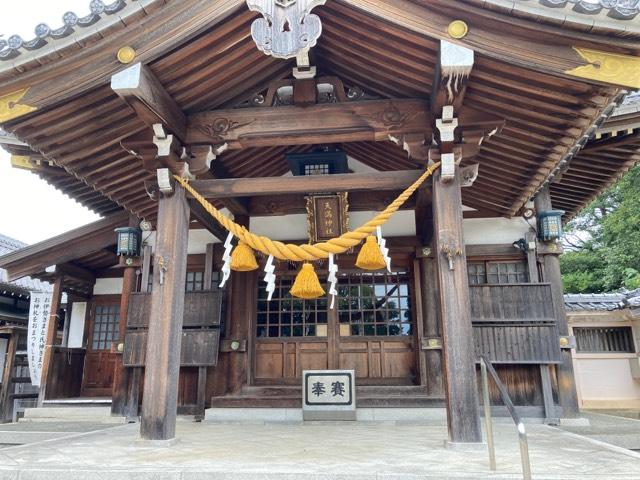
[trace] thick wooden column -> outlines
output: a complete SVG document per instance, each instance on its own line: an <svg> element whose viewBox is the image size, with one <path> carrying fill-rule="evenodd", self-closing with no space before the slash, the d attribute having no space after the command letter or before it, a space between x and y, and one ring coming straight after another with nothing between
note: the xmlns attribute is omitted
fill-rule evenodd
<svg viewBox="0 0 640 480"><path fill-rule="evenodd" d="M444 374L448 421L449 441L453 443L473 443L482 441L479 412L472 324L470 319L469 292L466 259L462 231L462 211L459 168L456 167L455 178L447 183L441 182L439 170L433 180L433 209L435 237L434 241L436 264L439 287L439 297L440 317L442 322Z"/></svg>
<svg viewBox="0 0 640 480"><path fill-rule="evenodd" d="M187 260L187 251L189 220L190 214L183 187L176 184L174 193L170 196L162 196L159 201L156 244L154 259L153 282L145 367L145 375L141 427L141 438L149 440L169 440L175 437L175 433L180 356Z"/></svg>
<svg viewBox="0 0 640 480"><path fill-rule="evenodd" d="M115 363L114 370L114 380L113 384L111 414L118 416L126 416L127 392L132 369L124 367L123 362L122 352L118 352ZM123 285L120 304L119 339L118 343L123 345L126 331L130 293L136 290L136 267L125 267L123 274Z"/></svg>
<svg viewBox="0 0 640 480"><path fill-rule="evenodd" d="M38 406L41 407L45 399L47 399L47 387L53 382L50 373L57 331L57 323L58 317L57 313L60 307L63 290L63 284L64 280L62 276L58 276L55 281L52 296L49 319L46 337L45 349L43 357L43 364L41 374L41 380L38 401Z"/></svg>
<svg viewBox="0 0 640 480"><path fill-rule="evenodd" d="M562 418L579 418L579 406L571 353L571 349L562 349L563 362L555 367L558 384L559 403L562 408ZM552 300L559 332L561 336L569 335L568 323L564 307L563 286L560 267L559 254L547 251L542 257L544 281L550 283L552 287ZM551 199L548 187L544 187L535 198L535 208L538 213L552 209Z"/></svg>
<svg viewBox="0 0 640 480"><path fill-rule="evenodd" d="M435 397L440 397L445 395L443 380L442 349L432 344L437 339L442 337L439 315L438 301L439 297L438 280L436 262L433 257L424 257L420 259L421 289L421 294L422 310L424 318L424 335L427 341L426 349L424 355L426 359L426 382L428 394ZM429 339L433 340L431 345Z"/></svg>

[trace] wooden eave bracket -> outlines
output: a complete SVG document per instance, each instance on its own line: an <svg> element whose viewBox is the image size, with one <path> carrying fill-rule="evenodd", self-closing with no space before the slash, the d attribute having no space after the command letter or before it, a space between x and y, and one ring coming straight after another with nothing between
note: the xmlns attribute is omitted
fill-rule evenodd
<svg viewBox="0 0 640 480"><path fill-rule="evenodd" d="M161 124L153 124L154 133L153 142L157 148L157 155L154 160L156 160L163 166L167 167L173 173L187 179L193 179L196 177L190 172L188 160L185 149L181 144L172 134L166 134ZM145 167L150 170L151 165L146 164ZM146 159L142 159L144 164Z"/></svg>
<svg viewBox="0 0 640 480"><path fill-rule="evenodd" d="M112 76L111 81L111 87L113 91L131 106L141 120L152 129L154 124L161 124L182 143L186 138L186 117L179 106L149 68L141 63L137 63Z"/></svg>

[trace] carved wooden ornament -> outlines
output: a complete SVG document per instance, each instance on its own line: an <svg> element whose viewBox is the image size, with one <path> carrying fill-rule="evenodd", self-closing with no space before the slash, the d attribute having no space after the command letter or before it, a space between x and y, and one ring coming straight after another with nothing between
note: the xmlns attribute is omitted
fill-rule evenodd
<svg viewBox="0 0 640 480"><path fill-rule="evenodd" d="M322 32L321 20L318 16L310 13L314 7L325 4L326 0L247 0L248 8L252 11L256 11L262 14L264 18L260 18L254 21L251 28L252 36L260 51L278 58L294 58L301 52L309 49L315 45Z"/></svg>

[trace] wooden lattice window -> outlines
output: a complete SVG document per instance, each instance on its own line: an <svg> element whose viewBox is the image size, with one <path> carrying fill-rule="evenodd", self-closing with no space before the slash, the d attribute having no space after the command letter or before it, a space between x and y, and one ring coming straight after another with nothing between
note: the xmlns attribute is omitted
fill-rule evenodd
<svg viewBox="0 0 640 480"><path fill-rule="evenodd" d="M327 337L328 306L326 297L312 300L304 300L292 297L289 292L293 281L291 277L277 277L276 286L271 302L267 300L268 296L264 282L259 288L257 315L257 327L256 334L258 338L295 337ZM326 279L320 279L321 282L326 282Z"/></svg>
<svg viewBox="0 0 640 480"><path fill-rule="evenodd" d="M200 291L204 290L204 271L189 271L187 274L185 284L185 291ZM221 279L221 275L219 271L213 271L212 276L211 289L218 289ZM148 292L152 292L153 282L153 272L150 272L147 287Z"/></svg>
<svg viewBox="0 0 640 480"><path fill-rule="evenodd" d="M202 291L204 282L204 272L200 271L188 271L186 275L186 279L185 290L188 291Z"/></svg>
<svg viewBox="0 0 640 480"><path fill-rule="evenodd" d="M468 279L470 285L489 284L506 284L527 283L529 279L528 269L525 261L515 260L510 260L506 261L498 261L468 262Z"/></svg>
<svg viewBox="0 0 640 480"><path fill-rule="evenodd" d="M487 283L486 267L484 263L468 263L468 272L469 284L472 285L483 284Z"/></svg>
<svg viewBox="0 0 640 480"><path fill-rule="evenodd" d="M631 327L574 327L573 330L576 340L577 347L576 351L582 353L635 353L635 349Z"/></svg>
<svg viewBox="0 0 640 480"><path fill-rule="evenodd" d="M413 326L411 310L409 275L405 272L398 272L390 273L384 272L362 273L358 272L348 273L344 272L339 275L338 294L338 313L341 331L341 335L346 335L342 328L347 329L350 336L408 336L413 334Z"/></svg>
<svg viewBox="0 0 640 480"><path fill-rule="evenodd" d="M92 350L107 350L111 348L111 343L119 338L119 329L120 305L99 305L95 307L95 312L92 336Z"/></svg>

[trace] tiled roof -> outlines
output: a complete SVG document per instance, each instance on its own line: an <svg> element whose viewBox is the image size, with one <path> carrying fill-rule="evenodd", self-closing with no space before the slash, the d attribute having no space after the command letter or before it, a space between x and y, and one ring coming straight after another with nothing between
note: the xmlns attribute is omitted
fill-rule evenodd
<svg viewBox="0 0 640 480"><path fill-rule="evenodd" d="M637 25L631 27L629 21L635 18L640 11L640 0L466 0L481 4L487 8L504 10L511 14L549 20L555 23L568 24L576 23L584 28L604 28L637 33ZM52 29L46 22L36 25L33 39L27 40L18 35L11 35L6 39L0 38L0 61L16 58L24 52L38 50L58 40L75 36L79 38L87 32L94 33L110 27L104 19L114 19L118 21L120 15L127 15L123 11L136 4L141 8L155 0L116 0L109 2L98 0L91 0L89 4L90 13L83 17L73 12L66 12L62 18L62 26Z"/></svg>
<svg viewBox="0 0 640 480"><path fill-rule="evenodd" d="M38 24L35 28L35 37L29 40L24 40L20 35L13 35L5 39L0 38L0 60L6 60L14 58L21 54L21 50L31 51L39 49L45 46L51 41L68 37L75 33L79 29L85 29L94 25L100 21L105 15L108 16L116 14L126 7L128 1L122 0L116 0L110 3L106 3L101 0L91 0L89 4L90 14L81 18L75 12L68 12L63 15L61 27L53 29L45 23Z"/></svg>
<svg viewBox="0 0 640 480"><path fill-rule="evenodd" d="M0 289L8 289L15 288L30 291L51 291L52 289L50 284L30 277L24 277L9 283L6 270L0 268ZM13 252L27 246L27 244L4 235L0 234L0 256Z"/></svg>
<svg viewBox="0 0 640 480"><path fill-rule="evenodd" d="M632 307L636 307L640 306L640 290L629 291L617 293L587 294L568 294L564 295L564 303L566 311L610 311Z"/></svg>

